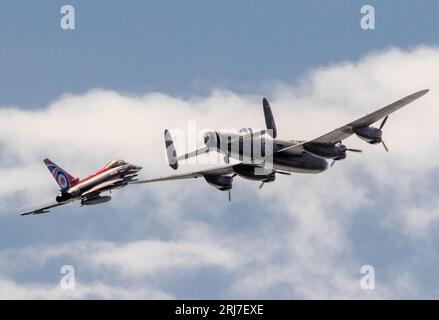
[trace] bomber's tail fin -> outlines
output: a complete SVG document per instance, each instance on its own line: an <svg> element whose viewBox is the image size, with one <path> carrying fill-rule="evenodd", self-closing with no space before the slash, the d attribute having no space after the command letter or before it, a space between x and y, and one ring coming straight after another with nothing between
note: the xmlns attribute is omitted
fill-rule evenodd
<svg viewBox="0 0 439 320"><path fill-rule="evenodd" d="M74 177L64 170L48 159L44 159L44 162L47 167L53 176L60 187L62 192L63 191L67 190L71 187L75 185L79 182L79 178L75 177Z"/></svg>
<svg viewBox="0 0 439 320"><path fill-rule="evenodd" d="M263 98L263 108L266 126L267 130L268 128L273 138L276 138L277 134L277 131L275 121L272 113L271 108L267 99L265 98Z"/></svg>
<svg viewBox="0 0 439 320"><path fill-rule="evenodd" d="M178 163L176 151L172 137L169 131L165 129L164 133L164 136L166 149L168 161L169 166L173 169L176 170L178 167Z"/></svg>

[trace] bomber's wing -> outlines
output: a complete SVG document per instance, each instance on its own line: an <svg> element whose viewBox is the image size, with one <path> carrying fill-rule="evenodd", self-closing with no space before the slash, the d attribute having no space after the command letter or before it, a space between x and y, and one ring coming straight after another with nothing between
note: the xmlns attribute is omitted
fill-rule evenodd
<svg viewBox="0 0 439 320"><path fill-rule="evenodd" d="M354 133L353 128L357 127L363 127L368 126L387 116L419 98L424 95L429 91L427 88L426 90L422 90L405 97L382 108L347 124L334 130L315 139L290 146L281 149L277 152L280 152L296 148L300 148L306 143L311 143L334 144L347 138Z"/></svg>
<svg viewBox="0 0 439 320"><path fill-rule="evenodd" d="M206 175L222 175L234 173L233 168L236 164L235 162L234 164L230 164L223 166L210 169L203 170L190 172L186 173L176 174L152 179L141 180L128 183L130 184L139 184L156 182L160 181L181 180L181 179L196 178L202 177Z"/></svg>
<svg viewBox="0 0 439 320"><path fill-rule="evenodd" d="M70 203L79 199L73 199L75 200L71 200L63 202L55 202L36 208L26 211L20 213L21 216L29 215L40 214L48 213L49 211L49 209L63 205Z"/></svg>

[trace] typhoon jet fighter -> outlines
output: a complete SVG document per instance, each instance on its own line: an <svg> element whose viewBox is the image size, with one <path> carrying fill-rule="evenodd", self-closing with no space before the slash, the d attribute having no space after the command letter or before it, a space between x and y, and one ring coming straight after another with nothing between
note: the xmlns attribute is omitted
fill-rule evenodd
<svg viewBox="0 0 439 320"><path fill-rule="evenodd" d="M347 152L361 152L361 150L348 148L341 142L353 134L370 144L382 144L386 152L389 150L383 140L383 127L388 119L389 115L426 94L430 90L426 89L409 95L378 110L314 139L303 141L277 138L277 130L269 102L264 98L262 103L266 126L266 130L257 131L247 128L234 132L211 131L204 134L204 147L178 157L175 148L170 132L165 130L164 135L167 154L170 167L175 170L178 168L178 161L214 151L224 155L225 165L221 165L215 168L138 181L133 183L145 183L203 177L207 183L221 191L229 191L229 200L233 179L237 175L243 178L261 182L260 189L266 182L274 182L277 173L289 175L293 172L302 173L319 173L328 169L328 159L331 167L337 161L345 159ZM382 119L378 128L371 125Z"/></svg>
<svg viewBox="0 0 439 320"><path fill-rule="evenodd" d="M93 205L111 201L111 196L102 196L101 193L124 187L136 181L135 177L137 176L142 167L130 164L122 160L112 160L103 168L83 179L74 177L54 163L50 159L45 159L44 162L60 187L60 192L53 203L34 209L20 213L21 215L40 214L49 212L49 209L76 201L80 201L81 205Z"/></svg>

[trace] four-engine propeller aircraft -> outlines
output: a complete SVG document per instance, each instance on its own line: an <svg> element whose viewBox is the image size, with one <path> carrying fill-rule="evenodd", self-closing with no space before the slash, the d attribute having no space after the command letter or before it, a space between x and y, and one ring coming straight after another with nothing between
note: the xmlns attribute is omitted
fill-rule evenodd
<svg viewBox="0 0 439 320"><path fill-rule="evenodd" d="M135 178L142 167L130 164L122 160L111 160L104 168L81 180L72 176L47 158L44 162L61 189L59 194L56 198L56 201L47 205L31 210L22 212L21 215L39 214L48 213L50 208L60 206L74 201L81 200L81 205L92 205L107 202L111 200L111 196L102 196L101 193L124 187L129 184L135 181Z"/></svg>
<svg viewBox="0 0 439 320"><path fill-rule="evenodd" d="M266 126L267 130L258 131L254 132L251 128L243 129L236 133L212 131L204 134L204 141L205 147L183 155L177 156L174 144L169 131L165 130L164 135L167 154L170 167L175 170L178 168L178 161L212 151L223 153L226 164L215 168L139 181L133 183L144 183L202 177L211 185L221 191L228 191L230 200L230 191L232 187L233 178L237 175L243 178L262 182L260 188L267 182L273 182L278 174L291 174L291 172L308 173L319 173L325 171L328 167L328 160L332 160L331 166L337 161L345 159L347 151L356 152L361 152L361 150L348 148L341 142L353 134L370 144L382 144L386 151L389 151L382 138L382 129L388 119L389 115L426 94L430 90L426 89L412 94L378 110L334 130L317 138L308 141L286 140L277 139L277 131L273 115L267 99L263 98L263 108ZM370 126L381 119L383 119L378 128ZM271 158L272 163L268 167L266 160L268 154ZM229 163L230 159L238 160L235 164ZM259 153L254 152L255 146L259 146ZM250 148L245 147L250 144Z"/></svg>

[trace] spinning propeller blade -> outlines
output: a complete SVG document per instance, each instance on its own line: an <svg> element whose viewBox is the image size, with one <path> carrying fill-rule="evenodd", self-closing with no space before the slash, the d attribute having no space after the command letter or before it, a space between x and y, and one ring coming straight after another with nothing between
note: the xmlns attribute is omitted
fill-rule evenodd
<svg viewBox="0 0 439 320"><path fill-rule="evenodd" d="M291 175L291 173L290 172L280 171L276 170L276 173L279 174L287 175Z"/></svg>
<svg viewBox="0 0 439 320"><path fill-rule="evenodd" d="M387 153L388 151L389 153L389 150L387 146L386 145L382 139L381 142L383 146Z"/></svg>
<svg viewBox="0 0 439 320"><path fill-rule="evenodd" d="M381 123L379 129L381 130L384 126L388 118L388 116L386 116Z"/></svg>
<svg viewBox="0 0 439 320"><path fill-rule="evenodd" d="M380 125L379 129L381 130L384 126L388 118L388 116L386 116L383 120L381 124ZM389 153L389 149L388 148L382 139L381 138L381 142L383 146L387 153L388 151Z"/></svg>
<svg viewBox="0 0 439 320"><path fill-rule="evenodd" d="M359 149L353 149L349 148L345 150L348 151L360 153L363 151Z"/></svg>

